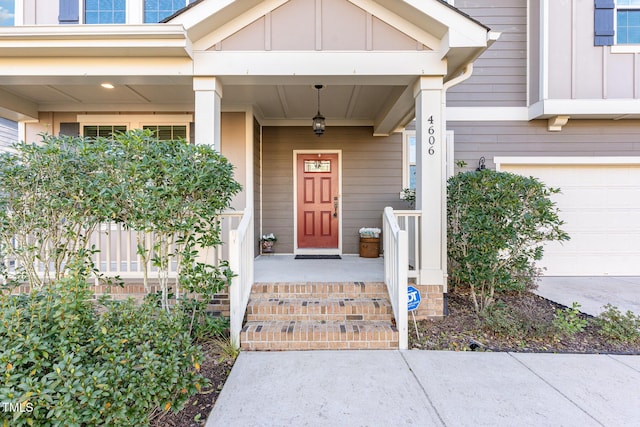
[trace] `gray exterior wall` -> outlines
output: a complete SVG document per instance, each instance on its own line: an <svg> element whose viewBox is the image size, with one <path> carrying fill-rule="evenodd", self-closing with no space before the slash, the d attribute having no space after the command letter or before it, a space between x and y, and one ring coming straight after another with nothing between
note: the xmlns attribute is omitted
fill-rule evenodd
<svg viewBox="0 0 640 427"><path fill-rule="evenodd" d="M447 105L451 107L522 106L526 106L527 96L527 45L526 41L527 33L527 0L456 0L455 7L461 10L489 27L494 31L502 32L500 39L491 46L474 64L474 70L470 79L463 83L450 89L447 94Z"/></svg>
<svg viewBox="0 0 640 427"><path fill-rule="evenodd" d="M605 120L570 120L561 132L547 132L547 120L535 120L528 122L461 122L449 123L449 128L455 131L455 160L464 160L468 165L467 169L476 169L479 157L485 156L488 168L494 169L493 157L498 156L640 156L640 139L638 135L640 121L636 120L619 121Z"/></svg>
<svg viewBox="0 0 640 427"><path fill-rule="evenodd" d="M394 134L388 137L373 137L371 127L328 127L326 133L320 139L314 135L309 127L264 127L262 131L263 137L262 187L263 195L263 227L261 233L275 233L278 239L275 249L279 253L292 253L294 249L293 211L294 207L293 190L293 150L342 150L342 200L343 254L354 254L359 252L359 239L358 230L362 227L381 227L383 210L387 205L397 209L408 209L408 205L398 197L402 187L402 134Z"/></svg>
<svg viewBox="0 0 640 427"><path fill-rule="evenodd" d="M17 123L7 119L0 117L0 151L4 151L12 144L18 142L18 127Z"/></svg>
<svg viewBox="0 0 640 427"><path fill-rule="evenodd" d="M549 99L624 99L640 97L640 67L635 53L611 53L611 46L594 46L594 1L552 1L552 10L549 14L549 40L548 44L549 54Z"/></svg>

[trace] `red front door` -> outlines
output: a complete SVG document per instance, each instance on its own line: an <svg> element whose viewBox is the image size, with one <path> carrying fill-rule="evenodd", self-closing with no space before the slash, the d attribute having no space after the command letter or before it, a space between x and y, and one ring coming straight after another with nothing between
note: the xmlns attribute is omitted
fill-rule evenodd
<svg viewBox="0 0 640 427"><path fill-rule="evenodd" d="M338 154L297 154L297 234L298 248L338 248L339 215L338 182Z"/></svg>

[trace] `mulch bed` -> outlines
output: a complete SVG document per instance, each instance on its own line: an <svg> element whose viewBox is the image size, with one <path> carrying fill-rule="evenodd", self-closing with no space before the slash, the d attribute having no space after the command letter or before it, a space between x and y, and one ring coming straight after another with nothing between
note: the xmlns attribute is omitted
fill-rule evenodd
<svg viewBox="0 0 640 427"><path fill-rule="evenodd" d="M210 387L203 388L201 393L191 396L183 409L176 414L171 411L164 413L160 416L152 420L150 427L197 427L204 426L209 415L224 385L233 365L233 361L227 357L221 356L217 345L213 342L206 342L201 345L203 350L204 358L200 368L202 375L210 380Z"/></svg>
<svg viewBox="0 0 640 427"><path fill-rule="evenodd" d="M553 328L552 323L557 309L564 309L565 306L555 303L530 292L502 294L497 302L499 314L489 319L480 318L475 312L469 295L462 293L450 293L448 297L449 316L439 320L427 320L418 322L419 339L409 316L410 348L430 350L539 352L590 353L640 354L640 341L632 344L612 341L601 335L591 316L582 313L580 317L590 321L584 331L568 336L561 335Z"/></svg>

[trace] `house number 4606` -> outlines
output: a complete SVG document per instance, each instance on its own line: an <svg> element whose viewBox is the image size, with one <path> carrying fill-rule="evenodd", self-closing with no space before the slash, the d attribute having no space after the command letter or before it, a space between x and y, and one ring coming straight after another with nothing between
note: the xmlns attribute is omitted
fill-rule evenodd
<svg viewBox="0 0 640 427"><path fill-rule="evenodd" d="M434 119L432 115L428 117L428 120L429 126L427 130L429 136L428 137L428 149L427 151L429 155L434 155L435 153L435 144L436 140L434 124Z"/></svg>

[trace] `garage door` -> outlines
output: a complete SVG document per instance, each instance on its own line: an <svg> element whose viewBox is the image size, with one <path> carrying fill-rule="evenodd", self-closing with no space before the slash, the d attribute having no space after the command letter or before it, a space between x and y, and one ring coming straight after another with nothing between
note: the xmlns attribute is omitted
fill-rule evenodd
<svg viewBox="0 0 640 427"><path fill-rule="evenodd" d="M571 165L558 163L567 160L538 158L534 160L521 158L495 158L499 170L537 177L550 187L560 187L562 193L552 196L561 212L560 216L566 223L564 229L569 233L571 240L562 244L556 243L548 244L540 266L546 268L544 274L549 276L590 275L631 275L640 276L640 159L634 158L635 163L629 164L630 158L607 158L605 164L595 164L593 159L572 159Z"/></svg>

